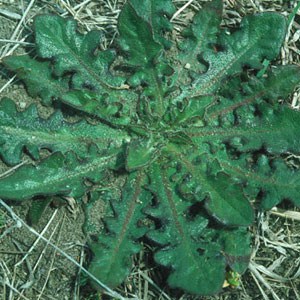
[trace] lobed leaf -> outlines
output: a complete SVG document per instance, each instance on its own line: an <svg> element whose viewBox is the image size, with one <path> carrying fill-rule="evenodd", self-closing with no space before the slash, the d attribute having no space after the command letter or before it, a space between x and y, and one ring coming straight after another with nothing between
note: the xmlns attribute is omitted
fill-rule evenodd
<svg viewBox="0 0 300 300"><path fill-rule="evenodd" d="M260 204L260 208L266 210L270 209L279 203L284 199L292 202L298 206L299 204L299 198L298 191L300 187L299 178L300 174L299 170L295 169L288 165L286 161L282 158L278 157L264 155L262 154L254 160L249 154L240 155L240 158L235 160L234 162L228 163L228 158L220 159L220 164L229 175L237 181L242 182L245 186L244 190L250 199L257 199Z"/></svg>
<svg viewBox="0 0 300 300"><path fill-rule="evenodd" d="M90 98L92 93L96 108L98 104L100 110L103 105L107 105L123 107L126 98L127 107L124 113L129 119L132 112L130 106L135 107L137 99L135 94L130 93L124 79L120 77L111 75L110 67L116 56L114 51L108 50L99 52L97 49L99 46L101 38L101 33L97 31L92 31L85 35L81 34L77 31L77 25L74 20L61 18L53 15L42 16L36 16L34 23L36 48L38 58L35 60L27 56L8 57L4 59L4 64L11 70L15 71L23 79L27 86L28 92L33 96L37 95L42 97L44 103L48 105L54 100L64 101L63 102L89 114L94 113L87 109L85 105L74 105L74 94L79 90L83 93L77 97L77 103L81 101L86 102L85 97ZM108 122L112 121L110 116L102 113L101 111L100 118L107 118ZM114 120L118 123L126 123L126 121ZM73 98L70 101L70 92ZM45 63L44 59L49 59Z"/></svg>
<svg viewBox="0 0 300 300"><path fill-rule="evenodd" d="M151 110L154 115L160 117L164 114L168 103L165 103L164 97L168 91L168 88L165 83L165 76L171 75L173 71L166 62L162 54L163 47L160 43L156 41L154 31L152 27L153 22L146 21L145 13L144 12L143 17L139 16L140 8L135 4L130 2L129 4L125 6L120 15L119 22L119 28L120 36L118 43L121 48L126 55L126 62L135 68L135 73L129 78L129 84L135 87L141 84L146 84L143 93L147 98L146 99L142 98L142 101L148 101L148 103L152 109ZM157 2L153 3L154 11L157 4Z"/></svg>
<svg viewBox="0 0 300 300"><path fill-rule="evenodd" d="M150 231L147 236L161 246L155 254L155 261L164 266L171 268L171 272L168 278L168 282L171 287L180 288L192 293L199 294L212 294L218 292L225 278L225 268L227 263L231 265L233 269L244 272L249 259L249 238L246 231L232 230L227 233L226 231L219 235L219 232L209 227L208 219L200 213L195 215L190 202L186 201L177 194L168 178L168 174L161 168L157 164L153 164L150 173L150 183L149 188L155 196L156 206L145 211L154 218L159 219L161 223L160 227L155 230ZM243 242L243 246L237 252L235 244Z"/></svg>
<svg viewBox="0 0 300 300"><path fill-rule="evenodd" d="M162 46L154 40L152 28L150 26L143 18L138 15L134 7L130 4L125 6L121 13L119 21L119 30L121 38L118 41L123 51L127 53L128 57L127 62L135 66L148 68L154 61L154 59L158 57L162 51Z"/></svg>
<svg viewBox="0 0 300 300"><path fill-rule="evenodd" d="M63 78L52 76L52 67L50 61L38 61L34 59L27 55L22 56L13 56L5 57L3 60L4 65L11 70L17 73L18 77L23 80L26 84L28 93L33 97L40 96L42 100L45 105L51 105L52 99L58 99L62 95L68 91L69 76Z"/></svg>
<svg viewBox="0 0 300 300"><path fill-rule="evenodd" d="M223 81L227 76L236 74L241 72L243 66L249 66L257 69L262 68L262 59L273 60L278 54L286 32L286 22L284 17L278 14L272 13L265 13L257 15L248 16L243 19L241 24L240 29L231 34L223 32L218 41L218 48L225 49L220 51L212 49L198 53L198 55L202 55L203 59L208 65L207 71L194 78L190 86L182 88L182 93L174 99L175 103L187 97L193 97L208 94L216 91L221 85Z"/></svg>
<svg viewBox="0 0 300 300"><path fill-rule="evenodd" d="M295 137L299 131L300 117L298 112L287 107L274 103L266 103L266 99L269 102L286 97L295 87L298 82L296 74L300 74L300 69L296 66L282 66L271 72L262 80L254 78L248 83L236 87L241 93L224 92L224 97L220 97L219 103L215 102L217 105L211 105L207 108L205 117L207 124L204 129L192 128L185 130L188 136L192 139L194 143L200 145L206 142L223 143L235 148L238 151L246 152L261 149L262 147L271 153L282 153L288 151L295 152L299 152L299 141Z"/></svg>
<svg viewBox="0 0 300 300"><path fill-rule="evenodd" d="M117 153L112 152L100 155L94 148L91 153L85 157L85 160L79 160L71 151L64 155L59 152L54 153L35 166L31 164L23 165L7 177L1 178L0 185L1 197L11 200L20 201L40 195L66 195L77 198L81 196L91 188L85 184L85 180L87 179L93 182L99 182L105 175L105 171L109 168L115 168L117 161Z"/></svg>
<svg viewBox="0 0 300 300"><path fill-rule="evenodd" d="M186 157L180 159L180 153L178 153L172 157L172 161L177 164L177 168L180 169L180 175L176 170L174 175L178 176L178 192L184 197L188 196L191 192L193 196L192 199L199 201L205 200L204 206L208 213L217 221L228 226L248 226L254 221L253 209L248 200L243 194L241 186L233 181L231 179L221 168L217 160L211 161L206 154L194 157L186 155Z"/></svg>
<svg viewBox="0 0 300 300"><path fill-rule="evenodd" d="M220 30L220 26L222 19L223 2L219 0L217 1L213 1L206 4L204 9L199 11L192 20L192 24L184 30L183 34L184 40L179 45L180 51L178 56L179 60L178 80L181 81L184 77L184 73L187 72L189 77L194 79L202 73L207 72L207 65L202 57L203 53L211 51L211 46L217 44L217 35Z"/></svg>
<svg viewBox="0 0 300 300"><path fill-rule="evenodd" d="M142 221L144 217L142 211L149 200L149 194L141 188L145 182L145 177L143 173L139 172L133 172L128 177L128 179L123 188L122 197L121 201L113 200L112 205L114 216L110 218L105 218L106 231L99 236L97 242L89 243L94 255L89 271L101 281L113 288L121 284L126 276L129 275L131 267L131 260L130 256L137 253L141 250L141 246L137 240L144 235L148 228L142 225Z"/></svg>
<svg viewBox="0 0 300 300"><path fill-rule="evenodd" d="M13 101L8 99L3 99L0 103L0 154L4 161L10 165L19 164L24 148L36 161L40 156L39 150L43 148L53 151L58 151L65 153L71 149L80 157L85 157L88 153L88 149L93 145L97 145L98 149L116 148L120 148L125 140L129 138L128 136L119 130L111 128L104 124L99 124L94 126L83 120L75 123L67 123L59 110L47 119L43 119L39 117L37 109L35 105L30 105L24 112L18 112Z"/></svg>
<svg viewBox="0 0 300 300"><path fill-rule="evenodd" d="M170 17L174 14L176 10L174 4L169 0L162 1L158 0L147 0L143 1L135 0L131 0L130 2L132 6L138 15L144 19L151 27L153 31L154 35L154 39L168 49L171 45L171 42L165 38L164 33L166 32L170 32L173 28L172 24L169 21Z"/></svg>
<svg viewBox="0 0 300 300"><path fill-rule="evenodd" d="M91 31L85 35L81 34L77 31L77 25L74 20L61 18L53 15L47 16L37 16L34 23L36 48L38 56L45 59L54 59L53 71L56 76L62 77L65 73L74 72L72 79L72 87L80 89L87 86L90 86L97 90L110 90L110 87L116 86L117 88L121 83L121 79L109 75L109 67L113 60L115 55L112 51L104 51L96 54L96 50L101 41L101 33L98 31Z"/></svg>

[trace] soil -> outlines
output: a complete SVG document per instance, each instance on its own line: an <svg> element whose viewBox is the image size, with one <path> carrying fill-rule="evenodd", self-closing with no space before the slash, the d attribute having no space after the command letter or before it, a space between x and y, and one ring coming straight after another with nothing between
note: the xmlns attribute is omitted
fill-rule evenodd
<svg viewBox="0 0 300 300"><path fill-rule="evenodd" d="M256 224L249 229L253 232L253 247L252 268L242 276L239 287L235 288L227 287L219 295L208 297L195 297L171 291L166 286L162 295L151 281L163 282L163 274L154 273L151 269L151 258L147 265L141 262L143 257L148 257L149 250L145 248L140 254L135 257L133 271L126 282L116 291L125 296L137 295L139 299L172 299L233 300L272 299L300 299L300 220L278 215L273 212L257 215ZM84 277L80 276L79 268L50 245L41 240L25 226L18 227L18 223L0 204L0 299L44 299L113 299L82 285ZM52 205L47 208L38 224L32 227L83 266L89 261L90 253L86 246L86 238L82 229L84 222L84 213L80 204L76 204L73 208L68 204L58 208ZM123 1L103 0L99 3L91 1L86 13L87 23L83 18L80 27L83 32L94 28L103 29L107 36L107 46L115 31L115 18ZM243 1L226 1L225 23L230 26L238 23L244 14L268 10L276 10L288 16L292 11L294 1L271 1L267 0ZM15 79L14 82L1 92L0 98L9 97L15 101L19 109L23 109L31 103L37 103L41 117L48 117L54 109L42 106L38 98L29 97L22 83ZM0 39L10 39L13 32L19 21L3 15L1 9L21 15L29 1L1 0L0 5ZM29 13L21 35L30 34L31 17L38 13L45 12L71 14L62 1L50 1L36 0ZM29 206L29 201L20 205L13 203L10 207L16 215L25 221ZM299 55L287 48L282 50L281 61L299 63ZM0 64L0 90L12 76ZM204 1L194 1L193 5L185 11L183 18L188 18ZM103 203L99 202L99 213L95 215L95 222L99 225ZM287 202L278 207L285 210L298 211ZM11 44L0 41L0 49L11 49ZM0 162L0 174L10 169L4 163ZM291 30L291 36L300 28L298 14L297 23ZM74 7L82 1L70 1L68 7ZM179 7L189 1L175 1ZM108 3L116 6L109 12ZM109 18L105 21L100 18L103 14ZM24 48L20 47L15 51L22 53ZM20 263L27 252L26 259ZM31 159L24 154L25 159ZM274 278L274 273L279 276Z"/></svg>

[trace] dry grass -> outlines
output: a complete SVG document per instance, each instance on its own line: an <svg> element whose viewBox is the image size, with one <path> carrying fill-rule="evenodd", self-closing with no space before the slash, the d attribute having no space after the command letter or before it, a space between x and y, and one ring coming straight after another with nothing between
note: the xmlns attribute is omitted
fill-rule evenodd
<svg viewBox="0 0 300 300"><path fill-rule="evenodd" d="M80 230L83 220L79 213L75 222L74 213L66 212L66 209L54 210L48 209L44 219L37 230L24 223L24 207L9 207L0 200L0 299L102 299L101 295L91 291L81 291L80 274L88 272L83 268L87 253L85 246L85 239ZM269 212L258 214L257 222L251 229L255 237L253 243L253 253L248 272L242 277L239 289L225 289L222 294L214 297L193 297L186 295L173 296L168 290L163 291L154 283L155 275L154 271L143 263L148 251L146 247L135 259L135 266L126 283L115 292L104 286L105 294L116 299L224 299L300 299L300 212L283 204L281 208L275 208ZM124 1L112 0L87 0L83 1L69 0L37 0L25 1L1 0L0 5L0 59L8 55L24 51L24 46L30 47L26 40L31 33L30 26L35 15L42 13L52 13L64 16L72 16L78 21L81 31L85 32L97 28L106 34L101 47L108 48L116 35L117 16ZM224 22L228 27L238 24L244 15L268 10L281 12L289 18L289 31L281 52L280 63L285 64L291 63L300 64L300 12L295 9L300 7L299 1L276 0L225 0ZM206 1L188 0L173 0L178 9L172 19L175 28L178 32L191 17ZM0 95L23 95L25 90L17 84L14 77L8 78L4 76L0 82ZM292 96L290 104L296 109L300 109L300 87ZM0 165L0 177L16 169L19 165L11 169ZM29 101L35 101L22 96L18 103L21 108Z"/></svg>

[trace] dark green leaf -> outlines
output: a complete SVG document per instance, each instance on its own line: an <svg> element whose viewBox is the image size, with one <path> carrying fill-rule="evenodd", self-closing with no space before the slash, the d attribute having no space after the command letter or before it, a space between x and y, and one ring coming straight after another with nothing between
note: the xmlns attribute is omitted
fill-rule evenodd
<svg viewBox="0 0 300 300"><path fill-rule="evenodd" d="M168 48L171 46L171 42L164 37L164 33L173 29L173 25L169 22L169 18L174 14L176 10L174 5L171 0L163 0L165 1L157 0L146 0L142 1L138 0L131 0L131 3L138 15L143 18L146 22L150 24L154 34L154 39L159 42L163 45Z"/></svg>
<svg viewBox="0 0 300 300"><path fill-rule="evenodd" d="M155 40L153 28L151 23L138 15L136 8L130 3L125 6L120 15L119 22L119 28L120 36L118 43L127 56L127 63L135 67L136 71L134 75L130 78L129 83L134 86L138 86L142 83L146 83L148 87L144 89L144 94L152 100L148 101L146 98L141 100L146 101L151 105L154 114L160 117L164 114L167 104L164 100L164 95L167 93L168 89L164 83L164 75L168 75L172 74L172 70L166 63L162 53L163 47L160 43Z"/></svg>
<svg viewBox="0 0 300 300"><path fill-rule="evenodd" d="M101 33L98 31L92 31L85 35L78 33L77 29L77 25L74 20L61 18L57 16L52 15L50 16L39 16L35 18L35 36L38 56L42 58L55 59L53 66L55 76L61 76L65 73L70 72L75 72L72 81L73 87L79 89L86 86L91 86L98 90L108 90L112 87L118 87L122 83L121 79L110 76L108 69L113 60L115 55L112 51L105 51L95 54L95 52L101 41Z"/></svg>
<svg viewBox="0 0 300 300"><path fill-rule="evenodd" d="M204 61L201 61L201 57L204 52L211 50L212 45L217 44L217 35L220 30L220 24L222 19L223 1L219 0L216 1L208 2L203 10L200 10L195 16L190 27L189 27L183 32L184 40L179 44L180 50L179 57L180 67L178 76L180 81L184 78L184 72L187 72L190 77L196 76L207 71L207 67Z"/></svg>
<svg viewBox="0 0 300 300"><path fill-rule="evenodd" d="M144 217L142 211L149 200L149 193L141 188L145 183L144 175L138 171L130 175L123 189L121 201L112 201L112 205L114 217L105 219L106 231L99 236L97 242L91 243L91 248L94 254L94 257L89 270L91 273L110 287L113 288L121 284L125 277L130 274L131 264L130 256L139 252L141 247L137 240L145 234L148 228L142 225L142 221Z"/></svg>
<svg viewBox="0 0 300 300"><path fill-rule="evenodd" d="M151 183L149 187L153 193L157 202L155 208L148 208L147 213L153 217L162 220L161 228L148 232L148 237L161 245L161 249L155 254L155 260L160 264L172 269L171 274L168 279L169 284L173 287L182 288L192 293L201 294L211 294L217 292L224 280L226 262L231 268L240 272L244 272L249 260L249 236L245 230L238 231L232 230L222 232L221 234L216 230L209 228L208 221L204 216L191 217L188 212L191 204L178 196L168 179L167 173L154 164L151 169L150 177ZM236 248L238 244L240 249ZM239 245L242 241L243 245Z"/></svg>
<svg viewBox="0 0 300 300"><path fill-rule="evenodd" d="M51 155L36 166L30 164L22 166L15 171L12 175L1 179L0 184L1 197L12 200L22 200L31 198L38 195L68 195L74 197L81 197L90 187L84 183L84 178L96 183L105 176L104 171L115 166L117 153L109 153L106 155L101 155L94 151L84 161L80 161L74 154L70 152L65 156L58 152Z"/></svg>
<svg viewBox="0 0 300 300"><path fill-rule="evenodd" d="M183 93L178 97L174 99L175 102L189 96L196 96L214 92L221 84L223 80L227 76L236 74L240 72L243 66L250 66L254 68L259 68L263 67L262 62L264 58L271 60L275 58L278 54L286 32L286 22L284 17L278 14L270 13L261 14L245 17L242 22L240 28L232 34L224 32L220 38L220 44L224 51L217 51L213 49L209 51L204 51L202 55L203 59L209 66L206 72L195 77L190 86L183 89Z"/></svg>
<svg viewBox="0 0 300 300"><path fill-rule="evenodd" d="M237 186L231 181L230 181L229 177L223 174L218 174L217 178L209 177L208 178L207 182L210 186L209 193L209 197L206 202L206 207L211 215L218 220L223 223L227 225L238 226L248 226L254 221L254 217L253 210L247 198L243 195L242 188Z"/></svg>
<svg viewBox="0 0 300 300"><path fill-rule="evenodd" d="M24 80L27 86L28 93L33 97L40 96L42 99L44 104L50 105L53 99L58 99L62 95L68 91L68 84L69 78L67 77L60 78L58 77L52 76L52 69L50 61L38 61L32 58L27 55L22 56L10 56L3 59L4 65L11 70L15 71L20 79Z"/></svg>
<svg viewBox="0 0 300 300"><path fill-rule="evenodd" d="M153 36L153 32L151 27L149 23L139 16L131 4L125 6L120 16L119 23L119 28L120 36L122 37L119 41L121 48L127 53L129 57L128 62L133 65L139 67L148 66L155 61L153 60L158 57L162 50L162 46L154 40Z"/></svg>
<svg viewBox="0 0 300 300"><path fill-rule="evenodd" d="M126 134L120 132L120 130L114 129L104 124L99 124L96 126L91 125L85 121L73 123L69 123L65 121L61 113L57 112L47 119L43 119L39 117L36 107L32 105L22 112L18 112L14 103L8 99L3 99L0 103L0 154L4 161L11 165L16 164L20 162L23 149L26 148L27 152L35 159L40 158L39 149L44 148L54 151L60 151L64 153L72 149L78 155L82 157L86 156L90 147L94 144L100 149L114 148L120 148L125 140L129 138Z"/></svg>

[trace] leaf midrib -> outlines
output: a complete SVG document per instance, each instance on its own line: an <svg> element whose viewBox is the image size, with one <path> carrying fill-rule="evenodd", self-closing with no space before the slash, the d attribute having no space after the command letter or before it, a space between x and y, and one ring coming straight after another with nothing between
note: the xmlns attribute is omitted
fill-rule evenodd
<svg viewBox="0 0 300 300"><path fill-rule="evenodd" d="M187 251L186 252L192 261L194 266L197 266L197 270L199 267L198 262L195 258L194 252L190 245L192 244L192 239L187 237L187 236L179 220L177 211L175 203L174 203L171 191L171 188L167 179L166 180L166 175L164 171L160 168L159 167L159 172L161 172L164 190L164 192L167 197L168 202L172 215L172 219L174 220L175 226L175 227L180 234L181 238L181 243Z"/></svg>
<svg viewBox="0 0 300 300"><path fill-rule="evenodd" d="M116 233L117 236L116 243L113 248L111 256L109 261L109 265L108 269L110 270L112 265L117 261L117 256L119 252L119 250L125 239L128 233L129 232L128 227L133 216L135 211L135 207L137 206L138 202L138 198L141 192L141 183L143 179L143 174L141 170L137 175L134 187L134 193L130 201L128 210L124 221L123 222L120 234Z"/></svg>
<svg viewBox="0 0 300 300"><path fill-rule="evenodd" d="M66 51L53 57L60 57L60 59L63 59L63 56L69 56L70 53L77 61L78 63L76 69L77 69L75 73L80 74L80 68L78 68L78 65L82 67L89 75L91 79L92 77L92 81L96 81L99 85L107 91L113 90L113 87L101 80L98 74L85 63L81 58L81 53L76 53L69 45L69 43L62 43L60 42L64 40L58 39L59 40L56 39L61 46L61 49L68 49L68 51ZM88 62L90 62L92 58L89 58L89 59L85 57L84 59ZM101 90L98 86L97 88L98 91Z"/></svg>
<svg viewBox="0 0 300 300"><path fill-rule="evenodd" d="M110 163L112 167L116 159L117 155L115 153L108 156L102 157L99 155L98 159L93 159L90 163L82 164L81 165L78 161L76 168L69 170L66 169L67 167L63 169L63 181L70 181L70 182L75 178L81 177L83 179L90 176L87 175L93 172L91 171L100 173L104 168L108 169L110 165ZM54 186L56 182L61 182L61 178L62 176L59 172L55 177L51 173L51 177L47 177L48 181L42 182L44 183L42 184L47 186L53 184Z"/></svg>
<svg viewBox="0 0 300 300"><path fill-rule="evenodd" d="M91 143L100 144L104 143L107 145L112 141L112 137L108 138L100 137L95 138L91 137L74 135L70 133L64 133L57 131L53 131L49 130L49 132L33 131L28 132L27 130L20 128L11 127L5 126L0 126L0 127L7 135L16 137L17 136L21 136L20 141L33 141L37 143L43 144L48 143L52 145L68 143L67 144L74 142L82 144L93 144ZM114 144L121 145L123 140L123 138L119 141L117 141L117 136L113 137ZM71 130L73 128L68 128Z"/></svg>

